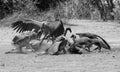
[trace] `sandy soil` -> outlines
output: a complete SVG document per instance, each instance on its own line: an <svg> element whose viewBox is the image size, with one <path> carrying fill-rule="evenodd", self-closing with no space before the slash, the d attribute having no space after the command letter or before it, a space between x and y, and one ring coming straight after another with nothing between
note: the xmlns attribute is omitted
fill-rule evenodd
<svg viewBox="0 0 120 72"><path fill-rule="evenodd" d="M89 32L97 34L104 38L110 45L112 49L112 51L106 50L103 49L101 53L92 52L90 53L85 53L81 55L70 54L54 56L48 55L44 55L36 57L34 53L24 54L4 54L5 52L10 50L14 48L15 47L11 45L11 41L12 39L16 34L11 28L5 27L0 28L0 72L120 72L120 25L114 22L99 22L83 20L71 20L67 23L73 24L76 26L69 26L72 28L73 32L73 33L80 32ZM70 34L67 35L70 36Z"/></svg>

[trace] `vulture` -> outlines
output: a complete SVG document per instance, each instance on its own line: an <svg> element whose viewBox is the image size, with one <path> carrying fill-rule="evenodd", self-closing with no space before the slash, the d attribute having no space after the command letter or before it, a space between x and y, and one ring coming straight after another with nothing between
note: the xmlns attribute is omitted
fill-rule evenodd
<svg viewBox="0 0 120 72"><path fill-rule="evenodd" d="M64 34L65 36L67 32L68 31L72 32L71 29L72 28L67 28L65 29L62 21L61 20L49 22L41 22L33 20L23 20L25 21L20 20L22 21L17 21L11 24L11 27L15 30L17 30L15 31L20 33L26 31L32 31L30 30L35 29L35 32L39 35L43 34L46 36L43 38L47 38L52 37L54 39L59 36Z"/></svg>
<svg viewBox="0 0 120 72"><path fill-rule="evenodd" d="M72 46L71 49L72 47L76 49L73 49L79 52L80 50L80 48L84 49L89 52L90 52L90 48L92 45L92 40L90 38L86 37L78 37L75 35L71 35L71 37L73 40L73 44L70 46ZM84 46L85 46L85 47L84 48ZM87 49L86 50L86 48L87 48Z"/></svg>
<svg viewBox="0 0 120 72"><path fill-rule="evenodd" d="M28 48L32 49L32 48L29 43L32 39L37 39L37 34L36 33L31 31L26 31L28 32L24 32L19 35L17 35L13 38L12 43L13 41L12 45L13 45L17 48L15 49L14 49L8 52L6 52L6 54L9 53L13 53L16 49L16 53L24 53L22 50L23 47L27 47L25 48L30 49Z"/></svg>
<svg viewBox="0 0 120 72"><path fill-rule="evenodd" d="M80 37L87 37L91 39L97 39L101 44L101 46L107 49L111 50L111 49L110 45L105 41L107 40L105 40L101 37L98 35L90 33L76 33L76 35L78 35Z"/></svg>
<svg viewBox="0 0 120 72"><path fill-rule="evenodd" d="M79 46L82 46L82 44L84 44L86 48L87 47L89 52L90 51L90 48L92 45L93 44L97 46L97 48L95 48L94 50L99 49L99 53L101 51L101 48L105 48L105 49L108 49L111 50L111 48L110 45L103 38L95 34L92 34L92 33L76 33L76 35L72 35L71 37L74 37L73 41L74 40L74 42L76 42L76 44L78 44ZM75 39L76 36L78 36L78 38L77 39ZM74 36L75 36L75 37ZM81 43L82 43L82 44Z"/></svg>

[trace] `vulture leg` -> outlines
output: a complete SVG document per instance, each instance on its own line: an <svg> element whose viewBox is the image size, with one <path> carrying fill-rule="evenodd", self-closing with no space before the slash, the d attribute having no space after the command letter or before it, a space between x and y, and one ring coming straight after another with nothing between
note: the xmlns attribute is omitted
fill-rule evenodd
<svg viewBox="0 0 120 72"><path fill-rule="evenodd" d="M80 46L77 46L79 51L81 50L78 48L81 48L89 52L90 52L90 47L86 45L83 47L83 45L78 45ZM86 50L86 48L87 48L87 49Z"/></svg>
<svg viewBox="0 0 120 72"><path fill-rule="evenodd" d="M23 53L22 49L23 48L19 46L18 48L15 48L19 51L16 53Z"/></svg>
<svg viewBox="0 0 120 72"><path fill-rule="evenodd" d="M101 53L101 48L102 48L100 44L98 44L99 53L100 51Z"/></svg>
<svg viewBox="0 0 120 72"><path fill-rule="evenodd" d="M88 52L91 52L90 48L92 47L92 43L88 43L86 46L88 50Z"/></svg>
<svg viewBox="0 0 120 72"><path fill-rule="evenodd" d="M55 38L56 39L53 35L52 40L52 44L56 43L55 42Z"/></svg>
<svg viewBox="0 0 120 72"><path fill-rule="evenodd" d="M96 50L100 48L97 47L93 50Z"/></svg>
<svg viewBox="0 0 120 72"><path fill-rule="evenodd" d="M93 50L98 50L96 49L100 50L97 52L101 52L101 47L99 46Z"/></svg>
<svg viewBox="0 0 120 72"><path fill-rule="evenodd" d="M40 39L42 35L42 31L39 31L37 35L37 38Z"/></svg>

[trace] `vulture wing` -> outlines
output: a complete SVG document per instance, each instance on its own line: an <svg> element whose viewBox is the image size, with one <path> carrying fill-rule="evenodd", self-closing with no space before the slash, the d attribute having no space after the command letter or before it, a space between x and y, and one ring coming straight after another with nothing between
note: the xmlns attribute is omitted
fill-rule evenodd
<svg viewBox="0 0 120 72"><path fill-rule="evenodd" d="M42 23L41 22L37 22L30 20L27 20L23 21L17 21L13 23L12 23L11 27L15 30L17 30L15 31L20 33L26 31L32 31L32 29L35 29L35 32L38 32L42 25Z"/></svg>
<svg viewBox="0 0 120 72"><path fill-rule="evenodd" d="M93 39L98 37L98 35L90 33L76 33L76 35L79 35L81 37L87 37Z"/></svg>

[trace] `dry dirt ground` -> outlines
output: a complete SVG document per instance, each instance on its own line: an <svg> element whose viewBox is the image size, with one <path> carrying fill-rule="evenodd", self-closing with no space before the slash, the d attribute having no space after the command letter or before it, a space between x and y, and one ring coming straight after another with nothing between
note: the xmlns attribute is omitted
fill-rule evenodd
<svg viewBox="0 0 120 72"><path fill-rule="evenodd" d="M69 23L74 25L69 27L72 27L73 33L80 32L89 32L97 34L104 38L110 45L112 49L112 51L107 50L103 49L101 53L96 52L86 53L85 53L81 55L74 54L70 55L70 54L54 56L50 55L44 55L36 57L34 53L24 54L5 54L5 52L10 50L14 48L15 47L11 45L11 41L13 37L14 37L16 33L10 28L6 27L1 27L0 30L0 72L120 72L120 24L119 24L115 22L99 22L84 20L70 20ZM67 35L70 36L70 34Z"/></svg>

